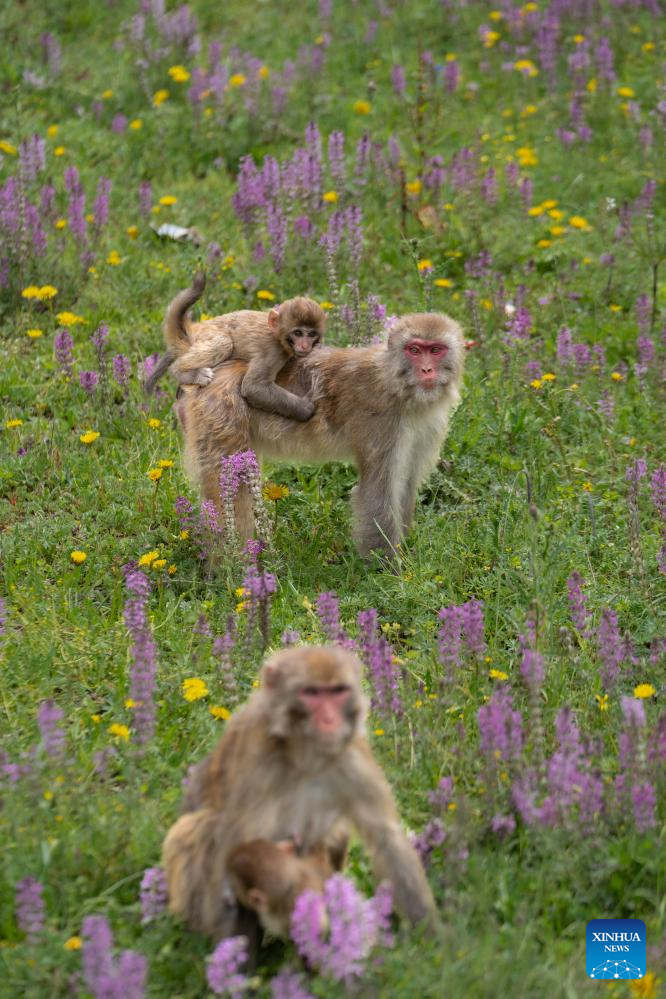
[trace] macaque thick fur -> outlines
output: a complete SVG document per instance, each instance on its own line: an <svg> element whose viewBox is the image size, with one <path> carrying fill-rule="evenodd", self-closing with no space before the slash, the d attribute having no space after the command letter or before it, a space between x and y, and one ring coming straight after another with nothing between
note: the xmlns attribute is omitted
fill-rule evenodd
<svg viewBox="0 0 666 999"><path fill-rule="evenodd" d="M413 521L418 486L435 466L448 426L450 413L460 400L465 348L461 327L444 314L427 313L402 316L392 329L386 344L371 347L319 348L300 361L290 360L278 375L277 384L291 394L316 398L316 413L306 425L249 406L241 391L248 368L242 363L232 363L218 368L209 387L198 391L186 386L176 408L185 436L186 465L193 478L199 482L204 498L220 504L219 467L222 456L252 448L259 456L277 460L312 462L346 460L355 462L360 478L352 493L355 541L362 555L376 548L394 551ZM236 528L241 537L251 537L254 529L249 491L242 486L235 500Z"/></svg>
<svg viewBox="0 0 666 999"><path fill-rule="evenodd" d="M289 359L305 357L322 341L326 323L326 315L318 303L309 298L299 297L288 300L267 312L246 310L229 313L197 323L190 323L186 313L203 292L204 276L197 273L191 288L179 293L169 306L165 315L164 330L167 351L146 383L146 391L150 392L167 368L180 384L207 386L214 377L214 368L232 359L247 362L248 366L241 384L241 395L251 406L292 420L307 421L315 411L312 399L298 396L275 384L276 377Z"/></svg>
<svg viewBox="0 0 666 999"><path fill-rule="evenodd" d="M334 868L342 831L355 827L371 855L376 876L391 881L395 906L412 924L438 925L435 906L420 860L404 834L388 782L374 759L364 733L366 704L360 685L361 664L355 656L337 646L288 648L265 661L260 686L233 716L215 750L189 773L182 815L169 831L163 845L163 863L167 879L170 910L194 929L218 939L247 931L247 909L238 898L237 868L230 878L229 862L235 849L254 840L295 841L306 858L324 850Z"/></svg>

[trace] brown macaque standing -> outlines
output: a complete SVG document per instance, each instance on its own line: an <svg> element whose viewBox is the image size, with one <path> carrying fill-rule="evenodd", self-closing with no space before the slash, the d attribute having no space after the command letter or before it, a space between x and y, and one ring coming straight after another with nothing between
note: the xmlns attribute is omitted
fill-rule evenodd
<svg viewBox="0 0 666 999"><path fill-rule="evenodd" d="M248 366L241 385L241 396L253 407L294 420L305 421L311 418L315 408L312 399L298 396L275 384L276 377L289 359L306 357L322 341L326 323L326 315L318 303L309 298L299 297L288 300L267 312L246 310L230 313L197 323L188 323L187 311L201 295L205 282L202 274L196 274L192 287L177 296L168 307L165 318L164 329L167 351L146 382L146 391L151 392L159 379L168 368L179 383L201 386L207 386L214 377L214 367L232 359L246 362Z"/></svg>
<svg viewBox="0 0 666 999"><path fill-rule="evenodd" d="M247 909L256 912L263 929L273 936L285 939L289 938L292 912L298 895L307 890L322 894L326 880L334 873L328 851L321 845L306 855L299 855L293 839L275 843L265 839L257 839L237 846L231 851L227 859L227 869L230 886L238 902Z"/></svg>
<svg viewBox="0 0 666 999"><path fill-rule="evenodd" d="M360 685L361 664L355 656L338 646L288 648L269 658L262 669L260 686L234 715L216 749L189 773L184 804L185 812L170 829L163 844L163 863L167 879L170 910L194 929L218 939L248 931L247 910L233 890L229 864L233 849L254 840L293 840L300 844L304 858L323 852L333 864L342 829L355 828L370 852L376 877L391 881L395 906L413 925L425 921L432 929L438 925L436 909L420 860L404 834L388 782L374 759L364 733L366 704Z"/></svg>
<svg viewBox="0 0 666 999"><path fill-rule="evenodd" d="M186 387L176 406L185 439L185 461L191 476L199 482L204 498L220 505L219 464L222 456L251 448L260 456L276 460L316 462L336 460L354 461L360 477L353 491L354 536L361 555L375 548L394 551L413 521L418 486L435 465L448 428L450 412L459 402L466 348L460 326L445 314L426 313L402 316L392 328L387 343L380 346L318 349L302 360L288 362L277 377L278 385L295 395L313 396L317 403L315 416L305 425L249 407L241 391L248 368L238 362L218 369L206 390L194 391ZM247 487L241 487L235 501L236 526L240 536L251 537L254 528L251 499Z"/></svg>

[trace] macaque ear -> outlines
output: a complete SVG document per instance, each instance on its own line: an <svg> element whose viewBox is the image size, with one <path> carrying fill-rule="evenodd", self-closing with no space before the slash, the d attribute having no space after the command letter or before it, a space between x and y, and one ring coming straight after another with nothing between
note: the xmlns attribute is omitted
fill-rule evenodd
<svg viewBox="0 0 666 999"><path fill-rule="evenodd" d="M268 324L270 329L274 331L278 328L279 314L279 307L274 307L269 311L268 316Z"/></svg>
<svg viewBox="0 0 666 999"><path fill-rule="evenodd" d="M250 907L254 910L260 913L265 913L268 909L268 897L266 893L257 888L248 889L247 896L247 900Z"/></svg>

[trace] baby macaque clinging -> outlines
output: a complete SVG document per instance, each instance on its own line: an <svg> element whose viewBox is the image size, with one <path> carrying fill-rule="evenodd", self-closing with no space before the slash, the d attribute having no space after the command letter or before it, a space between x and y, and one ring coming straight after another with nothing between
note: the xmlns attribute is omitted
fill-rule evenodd
<svg viewBox="0 0 666 999"><path fill-rule="evenodd" d="M246 310L229 313L198 323L189 323L186 312L202 294L205 280L202 274L196 274L192 287L177 295L167 309L164 325L167 352L146 383L146 391L150 392L168 367L179 384L208 385L213 377L215 367L229 360L239 360L249 364L241 385L242 396L253 407L291 419L305 422L313 415L315 406L311 398L298 396L275 384L276 377L289 359L306 357L322 341L326 323L326 314L312 298L300 297L290 299L267 312Z"/></svg>
<svg viewBox="0 0 666 999"><path fill-rule="evenodd" d="M306 855L299 855L294 840L286 840L275 843L265 839L257 839L240 845L232 850L227 860L227 868L230 886L237 900L245 907L256 912L263 928L272 935L287 940L290 934L291 917L297 897L307 889L322 894L326 880L333 874L333 867L327 850L321 845Z"/></svg>
<svg viewBox="0 0 666 999"><path fill-rule="evenodd" d="M366 704L360 685L361 664L355 656L337 646L284 649L265 662L259 687L229 722L218 747L189 773L183 814L170 829L163 844L163 857L171 911L185 920L190 927L218 939L241 932L253 937L246 918L260 912L261 896L248 894L264 875L251 869L257 853L249 852L250 869L247 882L233 863L234 850L257 840L278 842L292 838L301 846L303 862L311 866L306 877L343 863L347 830L354 827L371 853L375 875L392 883L395 905L412 924L425 920L432 929L438 925L436 909L420 860L404 833L388 782L374 758L364 733ZM291 868L273 852L264 854L273 873L298 880L304 871Z"/></svg>

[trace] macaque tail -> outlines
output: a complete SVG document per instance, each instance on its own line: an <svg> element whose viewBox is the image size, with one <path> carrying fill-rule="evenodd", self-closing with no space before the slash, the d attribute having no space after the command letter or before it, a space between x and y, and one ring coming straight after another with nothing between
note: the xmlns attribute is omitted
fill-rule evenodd
<svg viewBox="0 0 666 999"><path fill-rule="evenodd" d="M186 322L186 315L189 308L201 297L207 280L203 271L198 271L195 275L191 286L178 294L172 301L166 311L163 328L167 351L144 384L144 390L146 394L151 394L158 382L179 355L187 350L191 344Z"/></svg>

